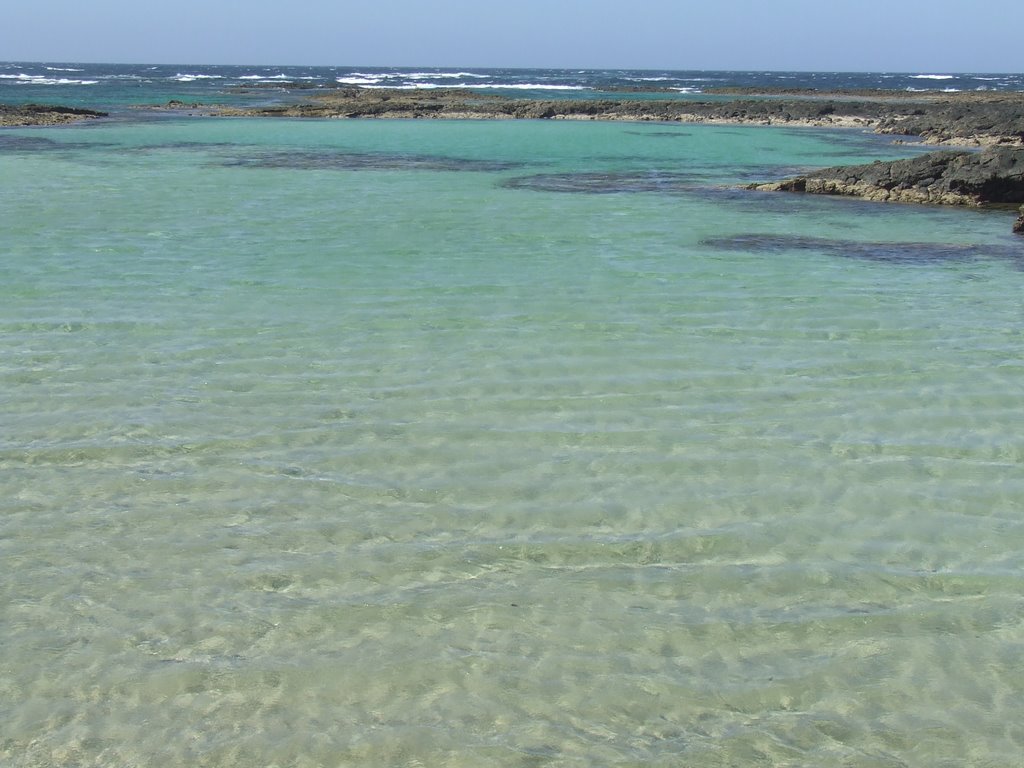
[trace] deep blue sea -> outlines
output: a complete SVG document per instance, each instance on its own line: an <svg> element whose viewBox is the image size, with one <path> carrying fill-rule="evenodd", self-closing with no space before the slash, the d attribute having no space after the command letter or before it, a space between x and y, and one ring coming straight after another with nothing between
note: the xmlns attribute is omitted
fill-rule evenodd
<svg viewBox="0 0 1024 768"><path fill-rule="evenodd" d="M171 100L233 103L275 99L274 85L299 84L315 90L350 85L372 88L459 88L505 92L519 96L568 97L606 96L610 90L622 97L624 90L685 97L718 87L764 87L779 88L927 90L971 91L975 90L1024 91L1024 74L927 72L915 73L782 72L511 69L167 65L137 65L0 63L0 103L22 103L101 104L111 108L124 104L161 103ZM278 98L295 98L294 90L286 97L277 89Z"/></svg>
<svg viewBox="0 0 1024 768"><path fill-rule="evenodd" d="M661 72L0 64L0 101L76 104L111 111L113 118L63 128L0 128L0 765L16 768L451 766L507 768L633 766L875 768L1019 768L1024 742L1024 238L1011 234L1012 211L933 208L746 191L740 185L814 167L911 156L922 149L856 130L573 121L341 120L194 117L136 109L169 100L250 103L303 97L279 84L497 88L521 95L598 94L611 87L667 88L686 99L713 85L1022 89L1022 75Z"/></svg>

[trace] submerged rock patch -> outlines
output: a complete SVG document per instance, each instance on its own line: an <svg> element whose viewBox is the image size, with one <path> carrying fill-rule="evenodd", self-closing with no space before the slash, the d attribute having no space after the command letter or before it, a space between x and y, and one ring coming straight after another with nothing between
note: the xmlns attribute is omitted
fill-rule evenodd
<svg viewBox="0 0 1024 768"><path fill-rule="evenodd" d="M753 252L758 253L779 253L789 251L812 251L835 256L898 264L929 264L968 260L977 258L994 257L1024 259L1024 250L1012 247L918 242L867 242L792 235L752 233L704 239L700 242L703 246L721 250Z"/></svg>
<svg viewBox="0 0 1024 768"><path fill-rule="evenodd" d="M30 153L39 152L53 152L88 149L108 148L114 145L108 143L90 142L63 142L40 136L30 136L0 132L0 149L5 151Z"/></svg>
<svg viewBox="0 0 1024 768"><path fill-rule="evenodd" d="M227 159L219 164L226 167L278 169L355 171L362 170L409 170L495 172L523 168L523 163L398 153L373 153L275 150L254 153Z"/></svg>
<svg viewBox="0 0 1024 768"><path fill-rule="evenodd" d="M662 130L654 131L641 131L631 130L625 132L629 135L657 138L680 138L693 136L691 132Z"/></svg>
<svg viewBox="0 0 1024 768"><path fill-rule="evenodd" d="M692 174L683 174L674 172L648 171L588 172L546 173L508 179L501 183L502 187L512 189L524 189L547 192L593 194L639 193L681 194L691 192L696 188L697 178Z"/></svg>

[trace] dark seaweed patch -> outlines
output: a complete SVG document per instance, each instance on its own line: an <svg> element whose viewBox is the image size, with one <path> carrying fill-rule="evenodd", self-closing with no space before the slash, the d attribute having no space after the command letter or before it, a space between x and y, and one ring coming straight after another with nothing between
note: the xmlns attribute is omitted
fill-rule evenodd
<svg viewBox="0 0 1024 768"><path fill-rule="evenodd" d="M11 135L0 134L0 149L15 151L24 151L28 152L50 150L59 148L63 145L55 141L43 137Z"/></svg>
<svg viewBox="0 0 1024 768"><path fill-rule="evenodd" d="M647 137L662 138L679 138L692 136L690 132L662 130L656 131L649 131L629 130L624 132L630 135Z"/></svg>
<svg viewBox="0 0 1024 768"><path fill-rule="evenodd" d="M11 134L0 132L0 150L15 152L42 152L105 148L112 145L103 143L77 142L62 142L39 136Z"/></svg>
<svg viewBox="0 0 1024 768"><path fill-rule="evenodd" d="M227 167L275 169L356 171L363 170L405 170L495 172L516 169L524 166L520 163L410 154L296 151L267 151L226 159L220 164Z"/></svg>
<svg viewBox="0 0 1024 768"><path fill-rule="evenodd" d="M738 168L732 165L723 164L719 166L723 174L731 174L737 179L752 182L762 182L766 179L785 178L807 173L807 166L783 165L772 165L766 164L745 166Z"/></svg>
<svg viewBox="0 0 1024 768"><path fill-rule="evenodd" d="M507 179L501 183L501 187L549 192L595 194L636 193L682 194L692 192L696 187L695 176L672 172L650 171L632 172L606 172L550 173Z"/></svg>
<svg viewBox="0 0 1024 768"><path fill-rule="evenodd" d="M1024 257L1024 249L994 245L972 245L916 242L866 242L791 235L765 234L744 234L731 236L705 239L701 242L703 246L721 250L740 251L774 254L789 251L811 251L835 256L898 264L930 264L962 261L986 257L1019 258Z"/></svg>
<svg viewBox="0 0 1024 768"><path fill-rule="evenodd" d="M774 213L795 214L824 209L830 200L825 198L813 199L803 196L775 194L769 195L762 192L727 186L707 186L692 190L700 199L742 210L760 213Z"/></svg>

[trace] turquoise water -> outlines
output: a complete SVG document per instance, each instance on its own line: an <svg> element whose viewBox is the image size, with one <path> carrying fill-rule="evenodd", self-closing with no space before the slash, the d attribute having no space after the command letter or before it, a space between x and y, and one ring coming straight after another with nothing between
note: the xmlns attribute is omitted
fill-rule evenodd
<svg viewBox="0 0 1024 768"><path fill-rule="evenodd" d="M910 153L859 133L597 123L165 121L0 133L0 403L0 544L6 575L0 583L0 761L11 766L1015 766L1024 750L1024 306L1024 242L1008 233L1014 214L906 207L737 191L735 184L800 168Z"/></svg>

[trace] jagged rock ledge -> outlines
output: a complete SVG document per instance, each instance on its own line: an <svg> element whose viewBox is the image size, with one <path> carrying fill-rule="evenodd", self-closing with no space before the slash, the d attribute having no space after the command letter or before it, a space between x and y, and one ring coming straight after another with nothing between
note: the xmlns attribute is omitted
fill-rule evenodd
<svg viewBox="0 0 1024 768"><path fill-rule="evenodd" d="M874 201L969 206L1017 206L1024 202L1024 149L1009 147L993 147L980 152L962 151L943 151L926 154L912 159L886 162L876 161L871 164L826 168L776 182L753 184L747 188L763 191L781 191L858 197ZM1024 206L1016 226L1014 231L1024 231Z"/></svg>
<svg viewBox="0 0 1024 768"><path fill-rule="evenodd" d="M107 113L87 109L52 105L27 104L23 105L10 105L0 104L0 126L37 126L60 125L103 117L107 117Z"/></svg>
<svg viewBox="0 0 1024 768"><path fill-rule="evenodd" d="M338 118L553 119L652 121L827 127L854 127L891 135L921 137L929 143L974 146L1007 145L1024 146L1024 93L997 93L945 94L919 93L871 92L870 98L859 92L763 94L755 98L665 99L612 98L576 99L519 99L496 94L450 89L422 91L347 88L321 93L297 103L255 108L222 108L219 115Z"/></svg>

